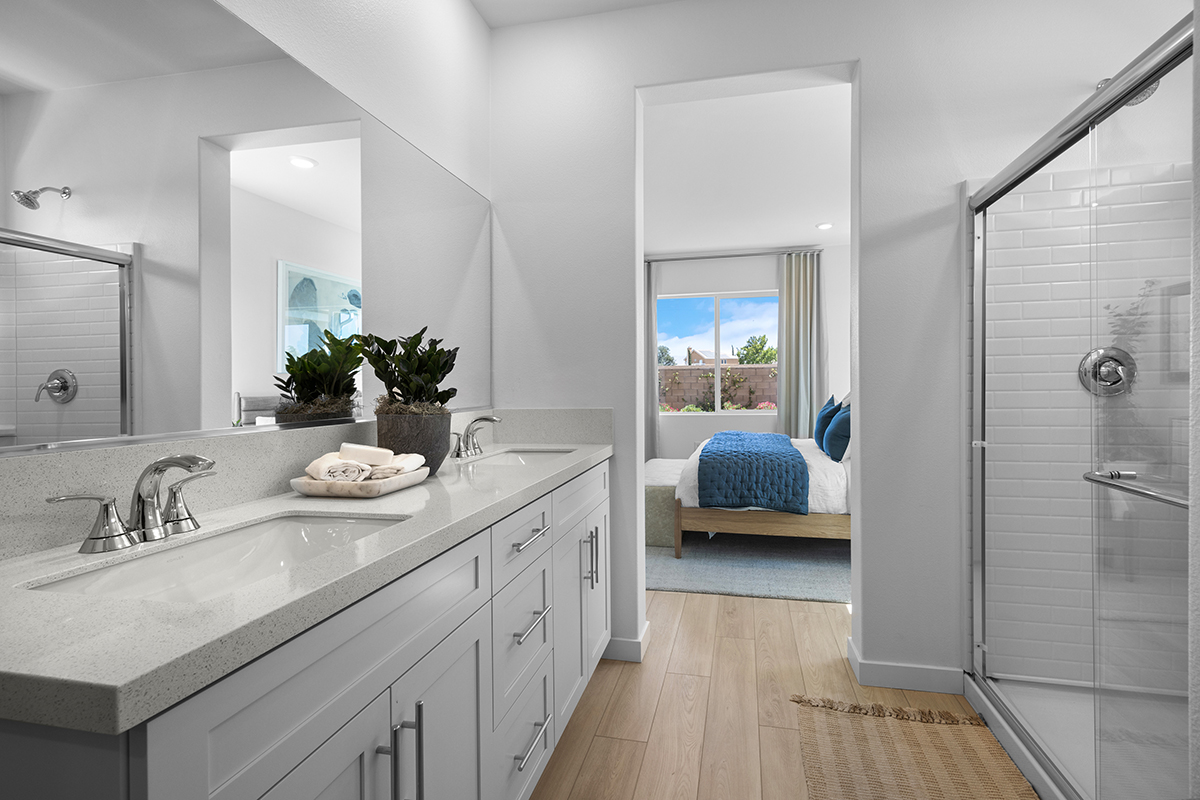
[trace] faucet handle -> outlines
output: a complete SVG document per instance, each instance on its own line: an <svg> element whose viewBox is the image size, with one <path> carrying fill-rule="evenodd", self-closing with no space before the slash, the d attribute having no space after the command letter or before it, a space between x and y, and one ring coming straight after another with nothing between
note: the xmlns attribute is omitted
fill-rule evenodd
<svg viewBox="0 0 1200 800"><path fill-rule="evenodd" d="M183 486L192 481L216 475L216 471L208 471L190 475L168 486L168 498L163 511L163 526L166 530L168 535L191 532L199 529L200 525L188 508L182 490Z"/></svg>
<svg viewBox="0 0 1200 800"><path fill-rule="evenodd" d="M80 548L79 553L90 554L117 551L140 543L135 533L129 529L121 519L115 504L115 498L97 495L71 495L46 498L47 503L56 503L75 500L86 500L100 502L100 510L89 534Z"/></svg>

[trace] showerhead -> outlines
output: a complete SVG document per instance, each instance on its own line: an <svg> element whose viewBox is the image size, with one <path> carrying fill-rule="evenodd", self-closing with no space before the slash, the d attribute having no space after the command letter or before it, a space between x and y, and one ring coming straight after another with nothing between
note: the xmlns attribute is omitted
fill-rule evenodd
<svg viewBox="0 0 1200 800"><path fill-rule="evenodd" d="M40 206L39 198L42 193L49 191L58 193L61 198L65 200L71 197L72 194L70 188L66 186L61 187L48 187L27 191L15 190L11 192L11 197L22 206L31 210L37 210Z"/></svg>
<svg viewBox="0 0 1200 800"><path fill-rule="evenodd" d="M1127 101L1124 105L1128 107L1136 106L1150 98L1155 92L1159 86L1160 81L1156 81L1133 97ZM1106 78L1097 83L1097 90L1101 89L1111 81L1111 78Z"/></svg>

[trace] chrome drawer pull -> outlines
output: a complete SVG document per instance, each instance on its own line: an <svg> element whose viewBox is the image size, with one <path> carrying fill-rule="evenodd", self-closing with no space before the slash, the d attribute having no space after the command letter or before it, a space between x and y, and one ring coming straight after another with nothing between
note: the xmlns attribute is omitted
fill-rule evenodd
<svg viewBox="0 0 1200 800"><path fill-rule="evenodd" d="M534 752L539 742L548 729L549 724L553 718L553 713L549 713L542 723L535 723L535 727L540 728L529 748L523 757L519 755L514 756L514 760L519 761L517 768L518 772L522 772Z"/></svg>
<svg viewBox="0 0 1200 800"><path fill-rule="evenodd" d="M400 724L391 727L390 736L390 746L377 746L376 753L391 756L390 780L391 786L390 796L391 800L400 800L399 754L400 750L399 746Z"/></svg>
<svg viewBox="0 0 1200 800"><path fill-rule="evenodd" d="M517 640L517 645L522 645L525 641L541 623L552 608L552 605L547 605L545 609L540 613L529 628L523 633L514 633L513 635Z"/></svg>
<svg viewBox="0 0 1200 800"><path fill-rule="evenodd" d="M550 530L551 526L547 525L539 529L533 529L531 538L522 543L512 543L512 547L518 554L522 552L543 536Z"/></svg>
<svg viewBox="0 0 1200 800"><path fill-rule="evenodd" d="M424 706L423 701L418 701L415 705L416 721L405 720L393 728L393 752L398 753L398 732L400 728L415 729L416 733L416 766L415 770L416 788L416 800L425 800L424 761ZM400 759L397 754L393 759L393 800L399 800L399 772L398 767Z"/></svg>

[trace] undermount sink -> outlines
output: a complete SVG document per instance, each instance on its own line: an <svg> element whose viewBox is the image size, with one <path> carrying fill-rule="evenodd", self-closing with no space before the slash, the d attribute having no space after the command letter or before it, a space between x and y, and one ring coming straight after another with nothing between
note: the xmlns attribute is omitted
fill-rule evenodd
<svg viewBox="0 0 1200 800"><path fill-rule="evenodd" d="M291 514L255 523L177 547L152 552L115 564L33 587L35 590L124 598L136 598L178 602L202 602L246 586L396 524L408 517L362 519Z"/></svg>
<svg viewBox="0 0 1200 800"><path fill-rule="evenodd" d="M547 450L533 450L513 449L501 452L483 456L472 461L473 464L482 464L492 466L522 466L539 465L559 458L575 451L567 449Z"/></svg>

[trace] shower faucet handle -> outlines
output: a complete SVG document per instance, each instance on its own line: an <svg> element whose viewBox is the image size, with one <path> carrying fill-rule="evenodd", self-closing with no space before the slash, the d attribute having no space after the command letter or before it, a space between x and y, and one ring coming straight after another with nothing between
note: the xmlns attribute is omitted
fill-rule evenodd
<svg viewBox="0 0 1200 800"><path fill-rule="evenodd" d="M55 403L64 404L72 401L76 396L78 389L78 381L70 370L60 368L51 372L46 381L40 384L35 395L35 402L39 402L44 390Z"/></svg>

